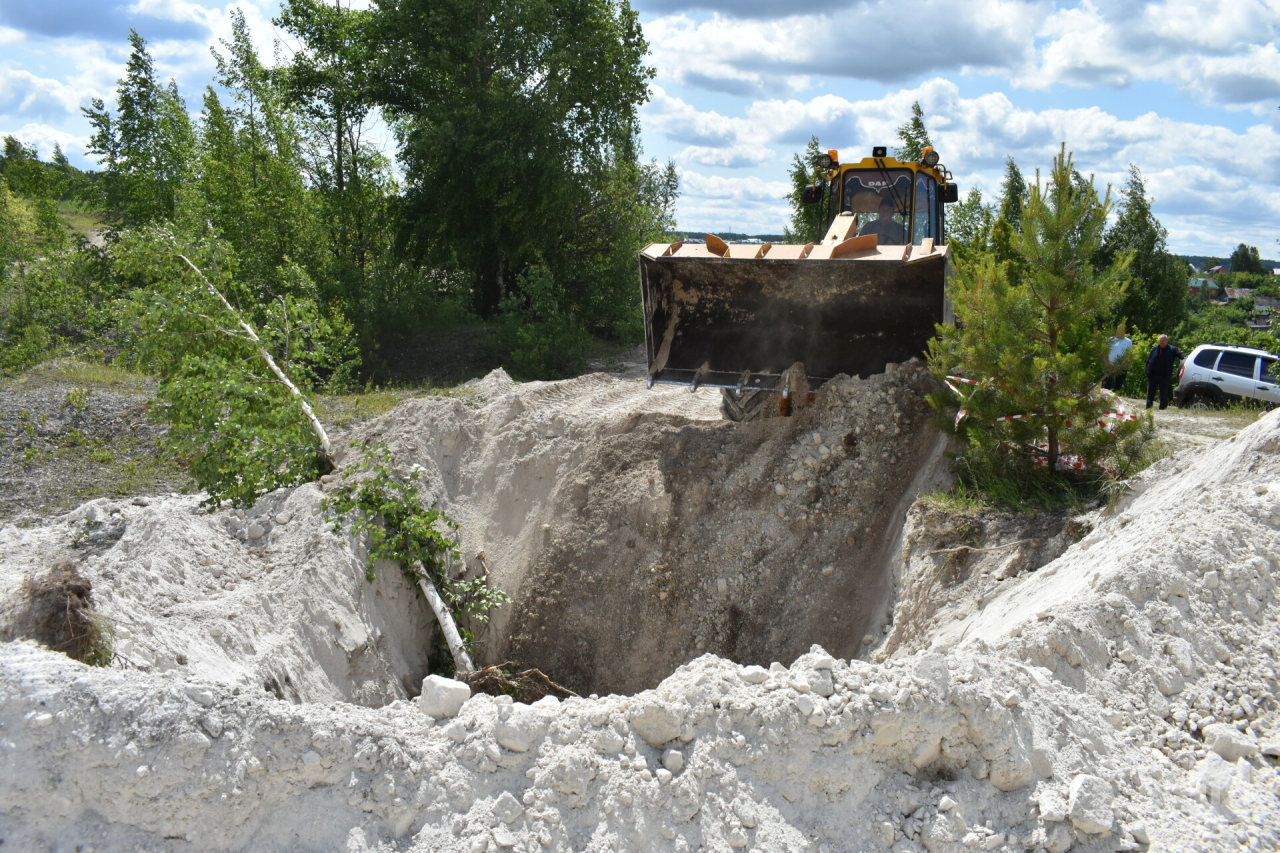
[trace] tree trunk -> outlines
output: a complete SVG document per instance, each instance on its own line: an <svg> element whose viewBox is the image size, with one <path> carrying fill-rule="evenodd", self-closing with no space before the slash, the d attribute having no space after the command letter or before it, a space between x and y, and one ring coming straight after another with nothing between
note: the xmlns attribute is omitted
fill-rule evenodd
<svg viewBox="0 0 1280 853"><path fill-rule="evenodd" d="M452 655L455 667L455 675L461 675L475 671L475 666L467 651L455 621L446 603L434 585L429 579L421 562L417 562L414 567L419 578L419 586L429 602L443 633Z"/></svg>
<svg viewBox="0 0 1280 853"><path fill-rule="evenodd" d="M1050 473L1056 472L1060 449L1058 439L1058 431L1051 425L1048 429L1048 466Z"/></svg>

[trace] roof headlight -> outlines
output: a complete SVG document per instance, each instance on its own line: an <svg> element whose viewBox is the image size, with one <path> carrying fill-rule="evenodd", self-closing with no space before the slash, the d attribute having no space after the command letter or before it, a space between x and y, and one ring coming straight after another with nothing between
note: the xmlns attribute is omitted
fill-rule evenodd
<svg viewBox="0 0 1280 853"><path fill-rule="evenodd" d="M933 167L937 165L940 159L938 153L931 147L925 147L922 153L921 161L928 167Z"/></svg>

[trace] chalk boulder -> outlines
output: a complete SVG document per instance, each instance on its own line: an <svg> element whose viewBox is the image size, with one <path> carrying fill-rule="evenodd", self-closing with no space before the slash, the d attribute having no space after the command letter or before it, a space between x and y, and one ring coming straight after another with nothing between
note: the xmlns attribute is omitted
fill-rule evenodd
<svg viewBox="0 0 1280 853"><path fill-rule="evenodd" d="M462 682L436 675L429 675L424 679L421 692L418 698L418 706L423 713L435 718L445 718L454 716L471 695L470 687Z"/></svg>

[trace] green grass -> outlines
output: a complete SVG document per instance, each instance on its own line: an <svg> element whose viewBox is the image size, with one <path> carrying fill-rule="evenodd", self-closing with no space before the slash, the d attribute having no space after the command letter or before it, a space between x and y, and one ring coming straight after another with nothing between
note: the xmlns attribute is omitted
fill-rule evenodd
<svg viewBox="0 0 1280 853"><path fill-rule="evenodd" d="M63 201L58 204L58 212L65 226L72 231L88 237L95 233L100 232L106 228L106 223L100 216L93 212L85 210L74 202Z"/></svg>
<svg viewBox="0 0 1280 853"><path fill-rule="evenodd" d="M316 400L317 413L323 421L341 429L376 418L389 412L405 400L424 397L466 397L471 391L460 386L441 387L430 384L421 384L401 387L372 388L343 395L322 395Z"/></svg>
<svg viewBox="0 0 1280 853"><path fill-rule="evenodd" d="M0 384L0 388L15 388L30 384L60 383L122 391L142 392L150 377L110 365L70 358L57 358L34 366L14 377L6 383Z"/></svg>

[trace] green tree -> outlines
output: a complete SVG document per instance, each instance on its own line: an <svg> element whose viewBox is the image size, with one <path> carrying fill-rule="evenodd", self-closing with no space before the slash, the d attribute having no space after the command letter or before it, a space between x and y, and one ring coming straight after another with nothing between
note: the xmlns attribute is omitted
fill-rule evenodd
<svg viewBox="0 0 1280 853"><path fill-rule="evenodd" d="M968 192L964 200L952 206L947 219L947 243L958 256L963 255L967 256L988 250L993 224L993 212L991 206L983 203L981 191L974 187Z"/></svg>
<svg viewBox="0 0 1280 853"><path fill-rule="evenodd" d="M998 215L1008 223L1014 231L1021 231L1023 211L1028 199L1028 188L1027 183L1013 157L1009 156L1006 161L1005 173L1001 185L1001 195L999 203Z"/></svg>
<svg viewBox="0 0 1280 853"><path fill-rule="evenodd" d="M232 39L222 41L223 52L214 52L219 84L231 97L226 104L212 86L205 91L199 151L199 176L183 216L184 231L195 233L211 224L214 233L232 243L239 260L241 281L257 289L264 301L282 293L291 279L285 272L292 263L300 264L313 275L319 272L320 247L323 241L314 200L304 180L301 136L278 75L260 63L242 12L232 10Z"/></svg>
<svg viewBox="0 0 1280 853"><path fill-rule="evenodd" d="M398 129L406 183L404 244L415 261L431 267L461 270L473 276L473 304L478 314L490 317L527 268L544 262L569 294L598 292L590 278L600 267L573 263L606 252L616 259L607 265L616 277L645 236L627 230L633 217L609 215L617 184L638 185L637 106L647 99L652 70L642 64L647 48L636 13L622 0L543 0L500 7L488 0L377 0L379 99ZM579 224L588 217L599 225L586 235Z"/></svg>
<svg viewBox="0 0 1280 853"><path fill-rule="evenodd" d="M1266 274L1269 272L1261 260L1258 248L1240 243L1231 255L1228 264L1232 273Z"/></svg>
<svg viewBox="0 0 1280 853"><path fill-rule="evenodd" d="M105 173L102 180L103 202L108 213L127 226L172 219L175 213L179 189L188 175L195 144L195 134L183 100L173 80L166 88L157 81L152 60L143 38L131 29L129 39L132 48L123 78L118 81L117 110L114 115L101 99L93 99L90 107L83 110L93 130L89 151L97 155Z"/></svg>
<svg viewBox="0 0 1280 853"><path fill-rule="evenodd" d="M1072 159L1064 145L1045 184L1038 179L1031 188L1015 247L1024 265L1020 281L1012 281L1007 266L988 252L959 263L952 296L957 324L942 327L930 346L929 365L936 378L953 384L959 393L935 395L931 401L969 442L965 460L970 472L1011 472L1024 479L1064 468L1064 453L1090 469L1102 462L1120 463L1141 425L1116 419L1113 432L1097 427L1111 407L1110 398L1093 394L1105 369L1106 333L1099 327L1125 293L1129 256L1122 256L1103 269L1095 269L1092 260L1104 233L1111 204L1109 195L1099 198L1090 181L1082 185L1074 179ZM966 377L976 386L947 379L953 374Z"/></svg>
<svg viewBox="0 0 1280 853"><path fill-rule="evenodd" d="M923 155L924 148L933 146L924 122L924 115L920 102L914 101L911 107L911 118L897 129L896 133L901 145L895 149L895 157L901 161L919 161Z"/></svg>
<svg viewBox="0 0 1280 853"><path fill-rule="evenodd" d="M135 282L130 320L137 331L140 364L160 378L153 416L168 426L167 441L188 464L193 480L209 493L208 504L250 505L269 490L305 482L333 470L328 438L312 411L309 395L319 388L342 384L354 367L355 355L349 323L326 312L315 297L316 289L299 267L289 271L296 279L285 294L265 302L238 281L236 252L224 241L205 239L193 241L158 225L124 232L114 249L117 271Z"/></svg>
<svg viewBox="0 0 1280 853"><path fill-rule="evenodd" d="M791 243L819 243L824 235L823 205L815 203L805 204L803 198L806 189L816 182L825 196L827 189L823 180L818 176L818 158L822 153L817 136L812 135L803 152L794 154L789 174L792 188L787 197L792 210L789 226L784 229L785 241Z"/></svg>
<svg viewBox="0 0 1280 853"><path fill-rule="evenodd" d="M330 5L320 0L287 0L275 23L300 39L302 44L285 69L284 88L306 121L309 150L307 172L324 200L324 216L330 232L330 245L343 276L348 276L352 268L361 273L387 239L382 229L389 200L389 164L365 139L367 121L374 106L369 73L374 64L378 45L372 33L374 12L341 8L340 2ZM357 287L363 284L363 275L356 275L350 284Z"/></svg>
<svg viewBox="0 0 1280 853"><path fill-rule="evenodd" d="M1174 330L1186 317L1187 270L1182 260L1167 251L1166 231L1153 214L1141 173L1136 165L1130 164L1128 181L1121 190L1118 217L1106 233L1096 260L1098 266L1107 266L1115 259L1126 254L1131 257L1129 272L1133 280L1117 310L1118 320L1126 321L1144 330Z"/></svg>

